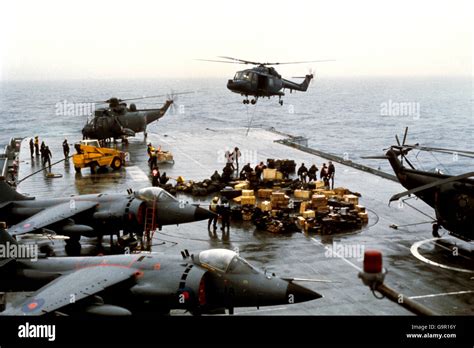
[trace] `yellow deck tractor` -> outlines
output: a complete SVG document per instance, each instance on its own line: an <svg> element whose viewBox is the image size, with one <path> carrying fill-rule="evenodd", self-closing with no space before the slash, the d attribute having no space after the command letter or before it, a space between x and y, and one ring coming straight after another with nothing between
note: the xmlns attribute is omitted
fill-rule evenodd
<svg viewBox="0 0 474 348"><path fill-rule="evenodd" d="M97 169L103 169L110 167L114 170L120 169L125 162L126 153L120 151L112 148L100 147L98 140L83 140L74 145L75 149L77 153L73 155L73 162L76 172L80 173L82 168L89 167L92 173L96 173Z"/></svg>

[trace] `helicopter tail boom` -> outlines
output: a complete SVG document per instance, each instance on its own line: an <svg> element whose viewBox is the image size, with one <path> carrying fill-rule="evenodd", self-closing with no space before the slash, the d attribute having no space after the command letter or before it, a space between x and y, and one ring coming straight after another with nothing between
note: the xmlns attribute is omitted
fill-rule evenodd
<svg viewBox="0 0 474 348"><path fill-rule="evenodd" d="M167 111L173 103L173 100L167 100L163 106L162 108L151 111L146 111L146 123L147 125L163 117Z"/></svg>
<svg viewBox="0 0 474 348"><path fill-rule="evenodd" d="M303 92L307 91L308 88L310 83L314 76L313 74L309 74L304 77L304 81L303 82L299 84L285 79L282 79L283 84L283 88L289 89L292 90L303 91Z"/></svg>

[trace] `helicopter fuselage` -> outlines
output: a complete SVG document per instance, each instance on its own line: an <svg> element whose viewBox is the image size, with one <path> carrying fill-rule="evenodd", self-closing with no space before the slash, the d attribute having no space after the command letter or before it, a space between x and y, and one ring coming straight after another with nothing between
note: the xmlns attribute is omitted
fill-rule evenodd
<svg viewBox="0 0 474 348"><path fill-rule="evenodd" d="M474 180L470 179L462 179L443 184L416 193L414 194L434 209L436 216L437 223L442 226L453 235L461 239L469 241L474 240ZM389 150L386 155L400 183L408 190L410 190L445 179L448 179L452 176L438 173L432 173L404 167L398 158L397 154L393 151Z"/></svg>
<svg viewBox="0 0 474 348"><path fill-rule="evenodd" d="M256 98L263 97L279 96L280 98L285 95L282 89L290 89L290 93L294 90L301 91L306 91L313 76L314 75L306 75L305 80L300 84L284 79L277 73L275 69L260 66L255 68L239 71L235 74L234 79L228 80L227 87L230 91L247 97L252 95Z"/></svg>
<svg viewBox="0 0 474 348"><path fill-rule="evenodd" d="M173 102L168 100L162 108L137 110L132 103L129 108L122 105L114 107L97 109L93 117L84 127L82 131L84 138L95 139L121 138L130 136L134 136L139 132L146 132L147 125L159 119L164 116L169 107Z"/></svg>

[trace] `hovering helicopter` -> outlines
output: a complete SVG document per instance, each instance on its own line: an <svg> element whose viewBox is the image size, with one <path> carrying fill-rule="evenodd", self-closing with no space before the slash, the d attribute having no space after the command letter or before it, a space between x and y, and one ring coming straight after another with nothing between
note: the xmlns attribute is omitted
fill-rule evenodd
<svg viewBox="0 0 474 348"><path fill-rule="evenodd" d="M334 61L332 60L322 60L312 61L263 63L222 56L218 57L227 60L216 60L198 59L204 61L224 63L235 64L247 64L256 65L256 67L236 72L235 77L227 82L227 88L231 91L246 97L243 101L244 104L256 104L259 97L265 97L278 96L280 105L283 105L283 101L281 98L285 95L282 89L289 89L291 94L292 90L305 92L308 88L310 82L314 76L312 72L303 77L293 77L296 78L304 78L303 83L297 83L283 78L272 66L277 65L300 64L305 63ZM248 96L255 97L249 101Z"/></svg>
<svg viewBox="0 0 474 348"><path fill-rule="evenodd" d="M392 145L384 156L370 156L362 158L379 159L388 159L400 183L408 190L390 197L390 202L398 200L403 197L414 194L435 210L436 219L433 223L433 228L432 232L434 237L440 237L438 228L443 227L452 235L463 240L470 241L474 239L474 180L469 178L474 177L474 171L455 176L447 175L437 172L418 171L406 157L409 151L414 150L452 154L462 157L474 158L474 152L422 146L418 144L412 145L405 144L408 128L406 127L402 143L396 134L397 145ZM404 160L410 168L403 166Z"/></svg>
<svg viewBox="0 0 474 348"><path fill-rule="evenodd" d="M176 101L176 96L182 94L188 94L193 92L184 92L168 95L160 95L135 98L121 99L114 97L104 101L99 101L94 103L101 104L108 104L108 107L102 107L95 110L93 119L89 120L82 130L83 139L94 139L103 140L111 138L127 140L125 138L135 136L137 132L144 132L144 137L148 136L146 130L147 125L163 117L167 111ZM165 103L161 108L145 109L137 109L136 105L132 103L127 107L126 101L163 97L164 96L168 97Z"/></svg>

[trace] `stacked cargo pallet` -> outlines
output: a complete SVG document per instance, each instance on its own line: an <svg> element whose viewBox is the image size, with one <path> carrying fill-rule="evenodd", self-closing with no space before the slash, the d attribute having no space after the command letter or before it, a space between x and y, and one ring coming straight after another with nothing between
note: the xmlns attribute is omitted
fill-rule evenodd
<svg viewBox="0 0 474 348"><path fill-rule="evenodd" d="M283 209L288 207L289 201L289 197L283 192L272 192L270 199L271 204L273 209Z"/></svg>
<svg viewBox="0 0 474 348"><path fill-rule="evenodd" d="M283 180L283 174L279 171L277 169L273 169L267 168L263 170L263 179L264 181L268 181Z"/></svg>

